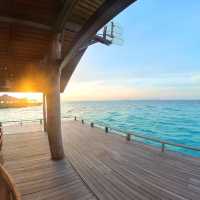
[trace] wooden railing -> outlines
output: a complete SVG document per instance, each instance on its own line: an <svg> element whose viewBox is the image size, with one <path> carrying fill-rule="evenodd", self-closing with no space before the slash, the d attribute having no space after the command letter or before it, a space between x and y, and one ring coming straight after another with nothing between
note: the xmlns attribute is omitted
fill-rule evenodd
<svg viewBox="0 0 200 200"><path fill-rule="evenodd" d="M147 136L137 133L131 132L127 132L114 128L108 126L104 124L104 125L96 123L95 126L100 128L104 128L106 133L110 132L110 133L114 132L121 135L125 135L127 140L128 141L132 141L134 140L133 137L138 138L156 143L162 144L161 145L161 151L164 152L166 148L166 145L171 146L182 148L194 151L200 152L200 148L189 146L188 145L180 144L168 141L161 140L156 138ZM32 120L28 120L12 121L5 121L0 124L7 123L20 123L20 125L23 125L23 123L30 122L37 122L37 121L41 124L43 123L43 119L36 119ZM69 116L65 116L61 118L64 119L71 119L73 118L75 120L81 121L82 124L86 123L90 123L90 127L94 127L94 123L92 122L87 121L81 118L76 117L78 116L73 117Z"/></svg>
<svg viewBox="0 0 200 200"><path fill-rule="evenodd" d="M123 131L115 128L112 128L104 124L104 126L102 125L97 124L96 128L97 127L104 128L106 133L112 133L112 131L118 134L120 134L120 136L125 136L127 141L134 141L133 137L138 138L149 141L156 143L162 144L161 145L161 152L164 152L166 148L166 145L177 147L189 150L200 152L200 148L190 146L182 144L174 143L175 142L166 141L151 137L136 133ZM90 124L91 127L95 127L94 123L92 122L87 121L87 122L85 120L81 119L82 124L87 123L91 123ZM81 120L77 118L79 117L75 117L74 120Z"/></svg>

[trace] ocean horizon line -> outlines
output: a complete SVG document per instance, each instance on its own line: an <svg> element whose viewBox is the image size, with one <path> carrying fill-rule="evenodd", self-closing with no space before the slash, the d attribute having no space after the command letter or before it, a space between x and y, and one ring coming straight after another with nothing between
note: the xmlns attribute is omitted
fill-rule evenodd
<svg viewBox="0 0 200 200"><path fill-rule="evenodd" d="M69 102L104 102L119 101L200 101L200 99L106 99L104 100L62 100L60 101L65 103Z"/></svg>

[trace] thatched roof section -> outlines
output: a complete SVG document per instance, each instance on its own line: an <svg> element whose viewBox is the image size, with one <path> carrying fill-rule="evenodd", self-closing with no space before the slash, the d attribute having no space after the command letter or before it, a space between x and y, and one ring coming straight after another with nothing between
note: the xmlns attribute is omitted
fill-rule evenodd
<svg viewBox="0 0 200 200"><path fill-rule="evenodd" d="M86 48L82 49L83 45L87 47L87 42L92 39L95 33L105 24L121 11L135 1L133 0L1 0L0 7L0 91L36 91L43 92L45 83L42 79L46 76L48 76L48 66L43 64L49 50L51 41L55 34L60 34L60 40L62 44L61 49L61 54L62 56L60 60L61 74L61 91L63 91L69 79ZM31 82L31 88L25 85Z"/></svg>

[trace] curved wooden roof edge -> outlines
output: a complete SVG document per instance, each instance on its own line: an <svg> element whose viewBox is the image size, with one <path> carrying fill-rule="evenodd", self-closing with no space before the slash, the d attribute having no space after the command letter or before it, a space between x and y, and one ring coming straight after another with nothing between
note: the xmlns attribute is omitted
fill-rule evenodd
<svg viewBox="0 0 200 200"><path fill-rule="evenodd" d="M131 4L135 2L137 0L109 0L104 3L97 11L88 21L87 23L82 29L79 34L78 40L76 41L70 51L65 57L62 62L60 68L65 72L64 68L66 68L67 67L71 69L66 73L62 73L63 84L61 84L61 91L64 91L65 87L67 84L77 65L85 51L81 52L79 52L77 57L75 61L71 61L77 52L79 48L88 42L96 33L99 30L114 17L126 8ZM69 65L70 61L72 62L70 67Z"/></svg>
<svg viewBox="0 0 200 200"><path fill-rule="evenodd" d="M15 0L1 0L4 2L0 8L1 15L0 16L0 91L30 91L43 92L44 90L44 83L39 81L40 74L44 73L46 69L33 62L39 63L44 59L48 50L52 34L62 33L62 57L60 61L61 79L61 92L63 92L74 70L87 48L89 43L98 31L114 17L128 6L137 0L58 0L52 0L48 1L48 4L45 4L46 0L34 1L28 1L22 0L19 2ZM35 86L30 89L18 87L20 81L25 78L26 79L31 79ZM1 81L5 82L8 80L13 84L10 86L1 85ZM7 2L14 2L18 2L12 6Z"/></svg>

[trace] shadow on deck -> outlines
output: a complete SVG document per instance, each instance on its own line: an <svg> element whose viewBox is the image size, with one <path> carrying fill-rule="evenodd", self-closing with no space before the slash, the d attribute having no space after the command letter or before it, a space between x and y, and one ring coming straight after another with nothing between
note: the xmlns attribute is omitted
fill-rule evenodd
<svg viewBox="0 0 200 200"><path fill-rule="evenodd" d="M124 200L129 199L152 200L162 199L187 200L199 200L200 194L200 159L194 158L187 156L183 157L174 153L160 153L160 150L140 143L131 143L119 136L110 134L106 134L100 129L96 128L92 128L87 125L83 125L79 122L69 121L71 122L63 122L63 140L66 158L62 161L56 162L50 160L47 134L38 129L41 127L32 128L26 127L23 133L5 135L4 152L5 166L13 177L16 184L22 196L22 199L32 199L37 200L48 199L52 199L56 200L60 199L87 200L97 199L108 200ZM6 128L5 131L12 132L11 128ZM31 132L29 134L24 132Z"/></svg>

